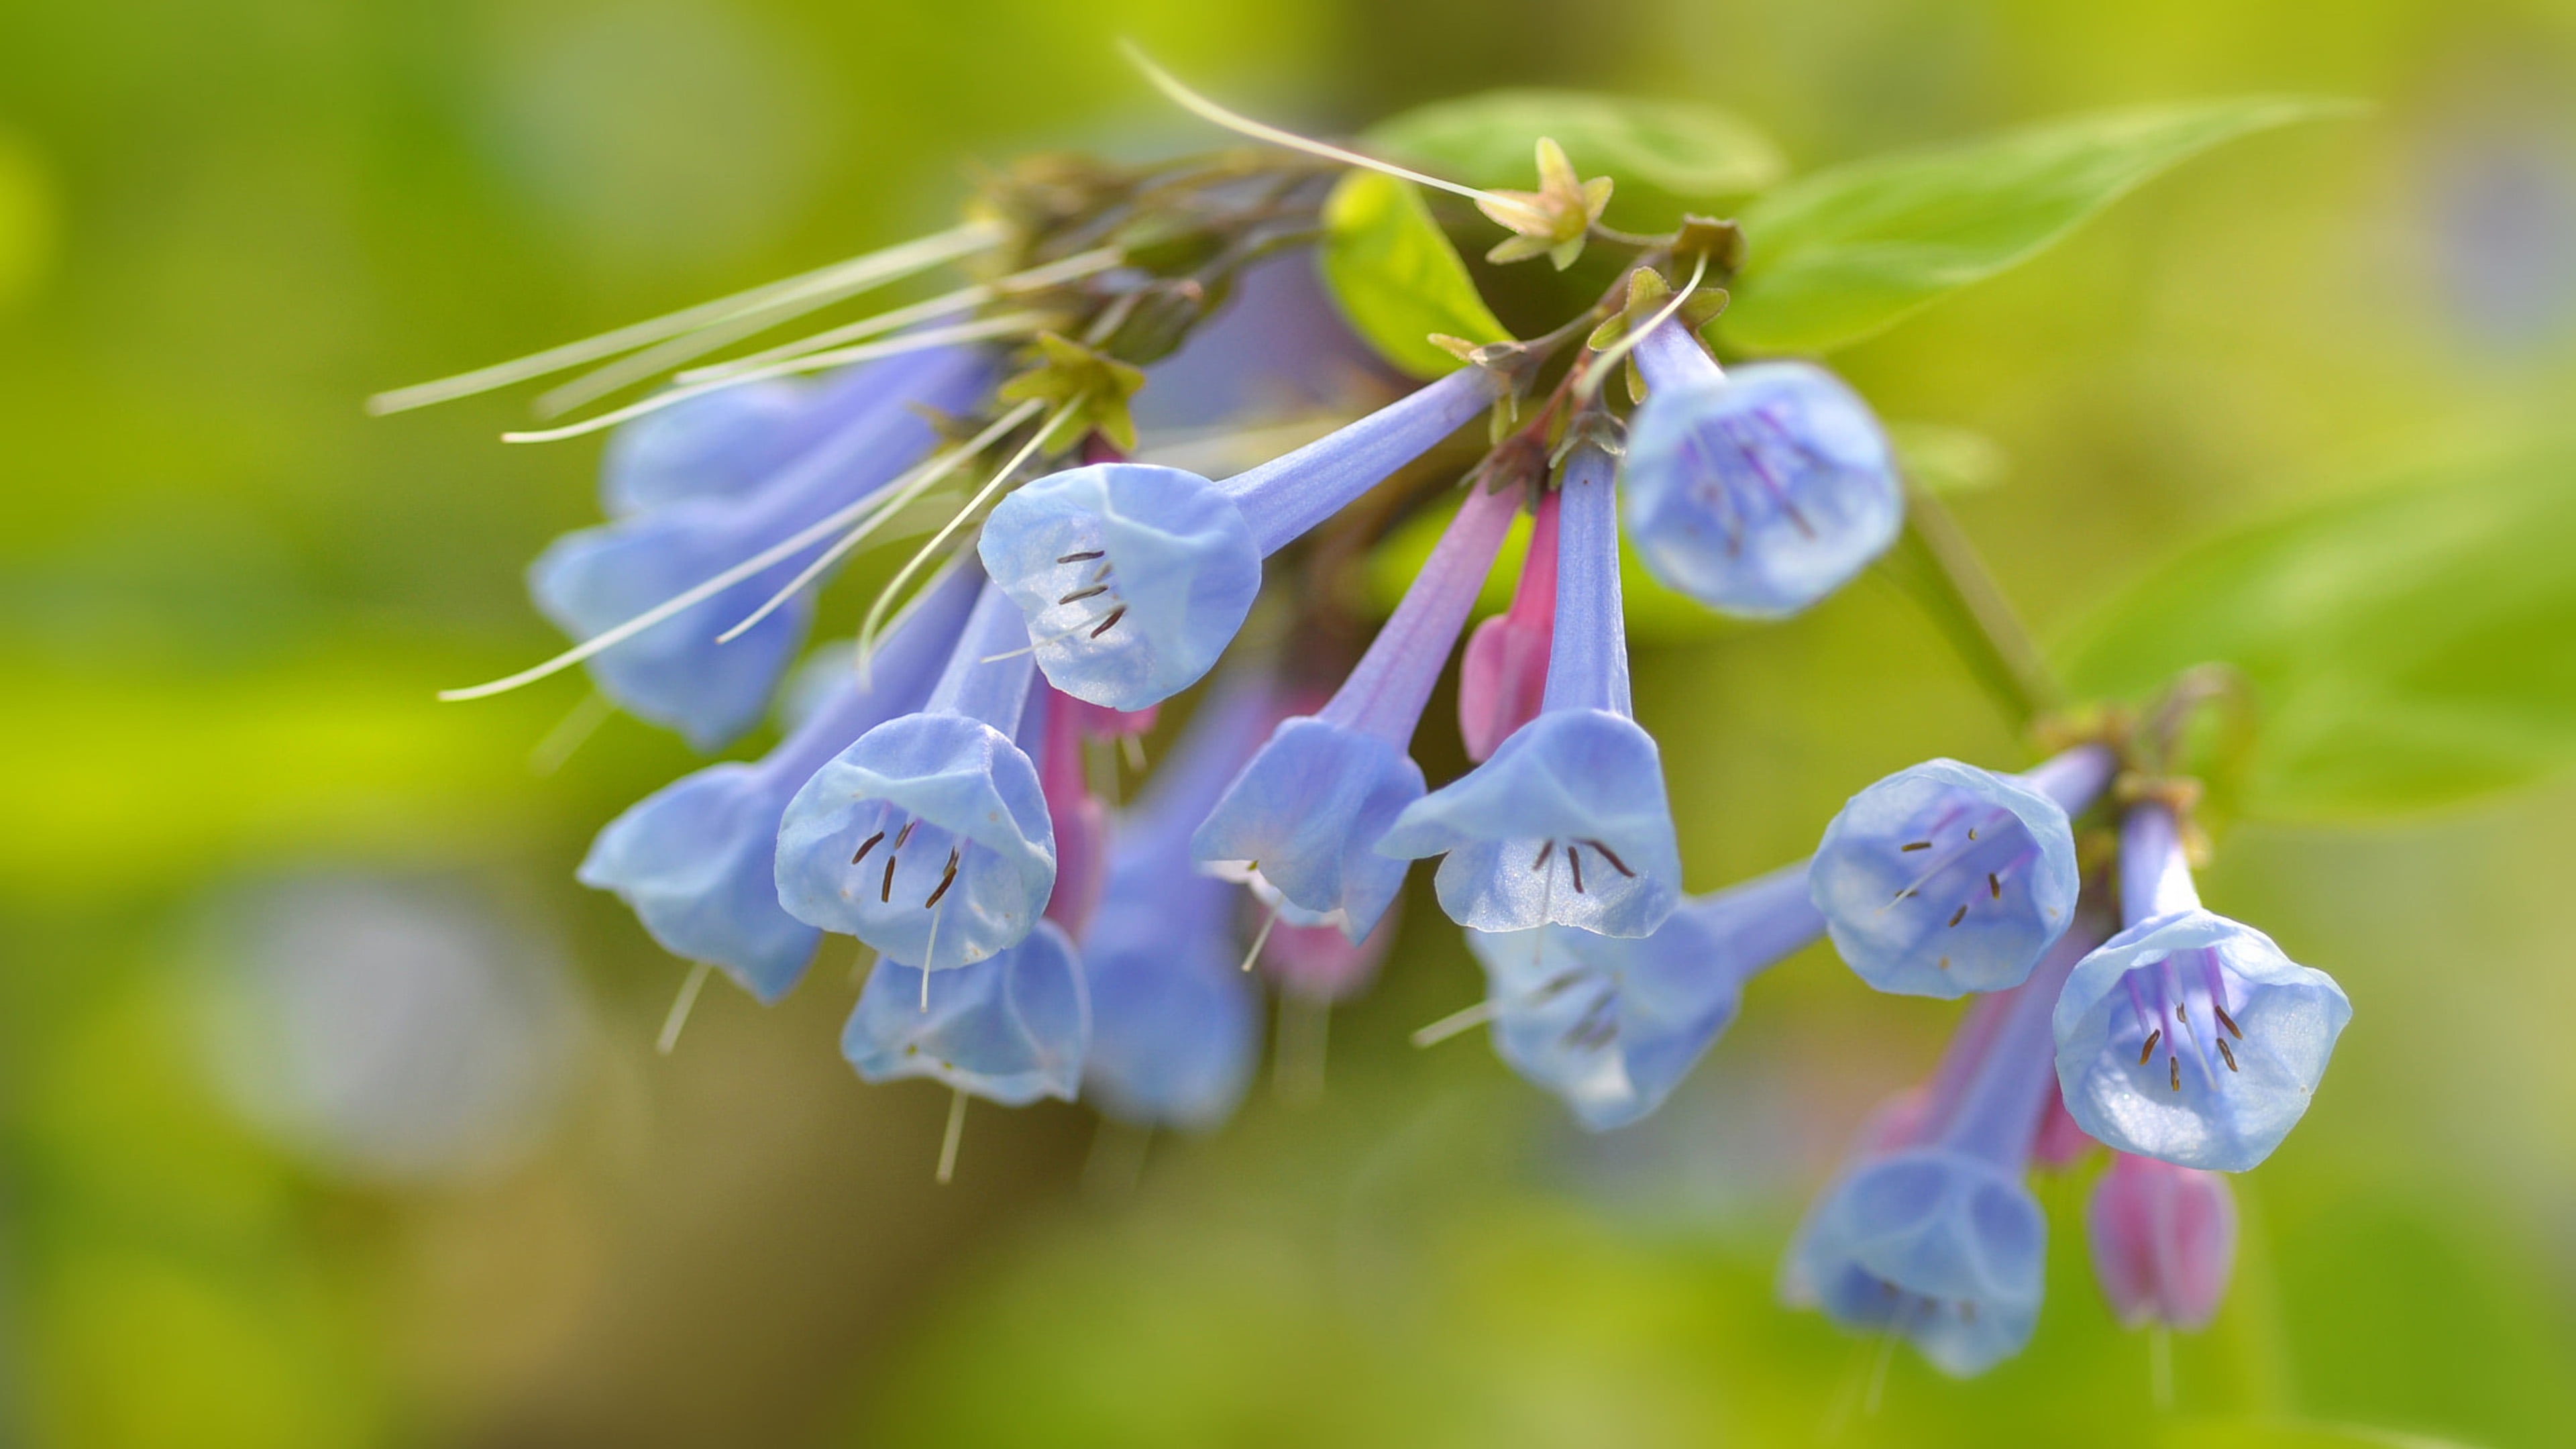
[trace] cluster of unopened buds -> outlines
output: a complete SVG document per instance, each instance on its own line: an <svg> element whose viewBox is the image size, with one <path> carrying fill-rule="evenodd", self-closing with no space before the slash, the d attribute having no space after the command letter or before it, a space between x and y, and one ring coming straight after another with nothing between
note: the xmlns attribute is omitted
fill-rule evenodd
<svg viewBox="0 0 2576 1449"><path fill-rule="evenodd" d="M943 1178L965 1100L1081 1099L1131 1125L1206 1130L1235 1110L1262 1049L1260 963L1287 999L1328 1002L1371 979L1411 863L1437 857L1434 891L1489 976L1486 1000L1418 1037L1487 1024L1502 1059L1599 1130L1651 1114L1736 1016L1747 979L1822 936L1879 991L1973 1001L1933 1081L1877 1115L1789 1249L1786 1292L1851 1326L1902 1336L1950 1373L1978 1373L2026 1344L2041 1306L2044 1222L2028 1173L2108 1146L2088 1220L2100 1280L2127 1320L2197 1327L2216 1309L2233 1249L2227 1174L2261 1163L2303 1114L2350 1009L2340 989L2253 929L2202 909L2191 878L2191 791L2170 768L2184 708L2108 720L2018 775L1933 759L1860 790L1807 858L1713 895L1686 895L1658 744L1632 715L1619 569L1623 538L1659 583L1725 615L1766 620L1804 611L1881 557L1906 529L1909 494L1879 423L1849 386L1804 361L1720 365L1699 337L1746 239L1717 221L1639 239L1608 294L1542 338L1455 348L1457 369L1309 443L1222 478L1142 460L1129 399L1224 393L1227 368L1387 378L1279 310L1322 306L1297 271L1345 152L1312 145L1131 168L1051 158L1000 178L958 230L393 401L422 402L591 360L608 364L565 395L590 397L892 278L961 262L985 273L962 290L725 363L556 436L616 423L603 475L611 522L558 540L531 573L538 605L584 644L483 694L581 662L615 705L713 750L758 724L804 644L816 580L872 538L926 535L763 759L711 765L638 803L599 833L579 878L625 898L657 941L772 1003L802 978L826 934L855 937L876 957L842 1046L867 1081L928 1076L957 1090ZM1333 643L1355 632L1341 576L1402 516L1448 500L1455 509L1399 604L1336 681ZM1476 195L1511 232L1494 259L1574 258L1607 197L1542 142L1540 191ZM1409 750L1462 632L1458 725L1474 768L1433 790ZM1509 607L1467 631L1478 595L1523 513L1529 545ZM1163 705L1188 708L1135 797L1109 801ZM1463 472L1414 466L1486 418L1491 446Z"/></svg>

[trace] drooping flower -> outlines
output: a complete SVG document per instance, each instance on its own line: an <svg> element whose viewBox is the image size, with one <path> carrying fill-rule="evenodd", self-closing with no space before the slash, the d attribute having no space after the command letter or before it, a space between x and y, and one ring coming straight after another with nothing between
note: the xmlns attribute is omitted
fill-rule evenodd
<svg viewBox="0 0 2576 1449"><path fill-rule="evenodd" d="M1493 373L1470 366L1317 441L1220 483L1172 468L1132 463L1096 463L1035 480L1001 500L983 527L979 548L988 572L1025 612L1039 667L1065 694L1117 709L1139 709L1169 697L1203 676L1240 627L1260 586L1262 560L1443 439L1490 404L1501 385Z"/></svg>
<svg viewBox="0 0 2576 1449"><path fill-rule="evenodd" d="M1809 902L1803 862L1711 895L1684 901L1651 936L1631 940L1551 925L1507 933L1467 932L1467 943L1487 971L1493 1040L1500 1055L1522 1076L1562 1097L1585 1127L1598 1131L1628 1125L1654 1111L1736 1015L1748 979L1821 935L1825 925Z"/></svg>
<svg viewBox="0 0 2576 1449"><path fill-rule="evenodd" d="M1793 1242L1783 1276L1783 1295L1794 1305L1818 1307L1846 1328L1903 1335L1943 1372L1962 1377L1978 1374L2022 1350L2034 1330L2043 1294L2046 1222L2023 1177L2046 1102L2049 1004L2079 955L2099 933L2089 919L2064 937L2021 986L1981 1001L1962 1024L1920 1115L1897 1136L1865 1148L1817 1201Z"/></svg>
<svg viewBox="0 0 2576 1449"><path fill-rule="evenodd" d="M2233 1267L2237 1225L2234 1199L2223 1175L2116 1152L2110 1167L2095 1184L2087 1209L2088 1242L2097 1280L2124 1326L2135 1328L2154 1323L2189 1331L2206 1327L2221 1305Z"/></svg>
<svg viewBox="0 0 2576 1449"><path fill-rule="evenodd" d="M865 406L892 374L888 369L861 366L817 385L767 378L700 393L614 429L603 452L600 483L602 508L612 517L632 516L687 499L736 497L754 490L803 450Z"/></svg>
<svg viewBox="0 0 2576 1449"><path fill-rule="evenodd" d="M2055 1008L2056 1064L2067 1110L2087 1133L2115 1149L2188 1167L2241 1173L2268 1157L2306 1110L2352 1008L2331 976L2290 961L2263 932L2202 909L2170 807L2151 801L2133 806L2123 818L2121 856L2123 930L2077 966Z"/></svg>
<svg viewBox="0 0 2576 1449"><path fill-rule="evenodd" d="M579 869L581 883L620 894L657 941L678 956L717 964L763 1002L776 1002L803 975L821 933L780 906L774 867L779 824L788 802L823 763L876 725L919 708L926 701L983 584L979 570L964 566L930 586L879 647L865 672L846 667L828 695L782 742L757 764L723 762L689 775L631 807L601 831Z"/></svg>
<svg viewBox="0 0 2576 1449"><path fill-rule="evenodd" d="M1469 760L1481 764L1513 733L1536 717L1543 703L1556 608L1556 564L1560 495L1550 491L1535 505L1527 552L1508 610L1483 620L1471 634L1461 664L1459 691L1461 737Z"/></svg>
<svg viewBox="0 0 2576 1449"><path fill-rule="evenodd" d="M1444 910L1461 925L1489 933L1525 930L1551 923L1623 938L1651 936L1680 899L1678 851L1655 741L1633 721L1617 571L1618 543L1611 459L1588 444L1571 453L1562 482L1556 616L1543 710L1469 774L1408 806L1376 848L1397 859L1445 855L1434 880Z"/></svg>
<svg viewBox="0 0 2576 1449"><path fill-rule="evenodd" d="M1758 618L1782 617L1803 610L1844 584L1893 543L1902 526L1904 503L1892 453L1868 406L1833 374L1804 362L1762 362L1723 373L1681 320L1656 326L1633 354L1650 390L1633 421L1628 450L1626 520L1647 569L1664 584L1723 612Z"/></svg>
<svg viewBox="0 0 2576 1449"><path fill-rule="evenodd" d="M877 962L843 1031L842 1052L867 1082L881 1082L906 1077L927 1077L1006 1106L1024 1106L1044 1096L1072 1101L1079 1088L1092 1027L1083 973L1072 941L1053 922L1043 921L1021 941L987 958L934 975L887 959Z"/></svg>
<svg viewBox="0 0 2576 1449"><path fill-rule="evenodd" d="M575 638L597 635L704 583L893 481L930 449L937 437L914 406L963 410L989 382L990 363L973 350L947 348L890 359L867 369L867 398L845 421L744 492L701 492L556 540L530 568L530 588L541 610ZM601 690L637 717L675 729L702 751L719 747L758 721L806 631L811 602L801 595L726 643L717 637L752 614L809 561L811 553L790 556L596 654L587 665Z"/></svg>
<svg viewBox="0 0 2576 1449"><path fill-rule="evenodd" d="M1085 1093L1103 1112L1132 1124L1200 1130L1222 1123L1238 1104L1260 1053L1261 1001L1253 981L1241 971L1229 921L1239 893L1233 884L1199 870L1189 851L1190 834L1280 712L1272 683L1258 671L1216 685L1136 805L1113 822L1109 883L1083 943L1083 962L1094 1006L1094 1039L1085 1072Z"/></svg>
<svg viewBox="0 0 2576 1449"><path fill-rule="evenodd" d="M2109 780L2115 761L2100 745L2083 744L2018 777L1939 758L1890 775L1854 796L1827 826L1810 875L1814 898L1845 961L1866 981L1882 991L1945 998L2017 986L2072 920L2079 885L2069 813L2083 810Z"/></svg>
<svg viewBox="0 0 2576 1449"><path fill-rule="evenodd" d="M1404 597L1347 679L1317 714L1287 719L1237 777L1197 831L1191 848L1201 862L1241 864L1311 918L1297 925L1335 924L1355 943L1366 938L1401 887L1409 862L1380 854L1374 847L1401 813L1424 795L1423 774L1407 753L1420 716L1521 501L1518 488L1491 491L1473 488Z"/></svg>
<svg viewBox="0 0 2576 1449"><path fill-rule="evenodd" d="M781 823L776 856L778 899L800 921L855 936L892 961L936 971L979 962L1021 941L1039 921L1056 880L1054 834L1035 765L1013 739L1031 706L1033 676L1018 610L988 581L924 711L879 724L816 772L791 800Z"/></svg>

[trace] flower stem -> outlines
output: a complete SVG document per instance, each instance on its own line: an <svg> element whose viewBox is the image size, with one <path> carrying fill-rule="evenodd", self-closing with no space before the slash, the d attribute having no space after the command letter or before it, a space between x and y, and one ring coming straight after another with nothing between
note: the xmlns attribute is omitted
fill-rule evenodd
<svg viewBox="0 0 2576 1449"><path fill-rule="evenodd" d="M2027 730L2040 715L2057 708L2063 696L2039 649L1970 540L1936 498L1918 487L1907 487L1909 527L1885 564L1889 572L1925 609L2016 728Z"/></svg>

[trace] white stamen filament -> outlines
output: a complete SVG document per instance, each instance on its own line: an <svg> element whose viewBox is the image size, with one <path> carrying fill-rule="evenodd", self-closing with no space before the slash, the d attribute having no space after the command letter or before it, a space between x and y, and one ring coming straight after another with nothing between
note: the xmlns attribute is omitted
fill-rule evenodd
<svg viewBox="0 0 2576 1449"><path fill-rule="evenodd" d="M616 704L603 692L595 689L578 704L530 751L529 766L532 774L542 777L551 776L616 712Z"/></svg>
<svg viewBox="0 0 2576 1449"><path fill-rule="evenodd" d="M753 613L718 636L716 643L728 643L758 623L872 534L881 525L1043 406L1037 401L1022 402L963 447L946 454L919 469L888 492L885 504L827 549ZM859 653L867 654L867 642L863 637Z"/></svg>
<svg viewBox="0 0 2576 1449"><path fill-rule="evenodd" d="M549 676L600 653L796 553L877 509L899 507L910 500L905 491L918 492L918 472L956 466L957 453L925 463L912 479L862 497L787 538L670 599L527 670L484 684L439 692L437 698L447 703L497 695ZM971 454L1007 428L998 422L987 436L971 443L960 452Z"/></svg>
<svg viewBox="0 0 2576 1449"><path fill-rule="evenodd" d="M915 575L936 552L1009 481L1051 433L1084 404L1085 399L1077 398L1058 409L948 522L904 564L877 595L864 618L857 639L862 657L870 653L892 603ZM1034 400L1022 403L1013 413L1022 416L1039 405Z"/></svg>
<svg viewBox="0 0 2576 1449"><path fill-rule="evenodd" d="M768 364L830 348L1005 298L1013 293L1075 280L1121 265L1125 254L1117 248L1100 248L985 284L980 284L852 322L759 352L675 374L675 381L684 384L729 379Z"/></svg>
<svg viewBox="0 0 2576 1449"><path fill-rule="evenodd" d="M945 1129L941 1151L934 1179L940 1185L946 1185L951 1181L961 1140L968 1098L967 1092L962 1088L954 1088L952 1102Z"/></svg>
<svg viewBox="0 0 2576 1449"><path fill-rule="evenodd" d="M728 386L754 380L828 368L850 363L1036 330L1049 320L1037 313L1019 312L813 355L730 376L719 381L671 388L617 409L557 428L503 432L500 439L508 444L558 441L589 434Z"/></svg>
<svg viewBox="0 0 2576 1449"><path fill-rule="evenodd" d="M1165 96L1192 113L1238 134L1447 192L1527 218L1534 225L1545 228L1551 220L1547 214L1519 200L1428 175L1256 121L1231 111L1195 92L1158 66L1131 42L1121 42L1128 58Z"/></svg>
<svg viewBox="0 0 2576 1449"><path fill-rule="evenodd" d="M779 307L787 298L824 294L845 295L861 287L889 281L997 246L1008 236L1004 227L992 222L976 222L918 239L513 360L426 383L382 392L365 404L370 414L383 415L466 397L630 351L685 332L718 324L749 310Z"/></svg>
<svg viewBox="0 0 2576 1449"><path fill-rule="evenodd" d="M1249 972L1276 927L1284 909L1284 900L1272 906L1263 924L1245 955L1239 969L1244 972Z"/></svg>
<svg viewBox="0 0 2576 1449"><path fill-rule="evenodd" d="M710 962L695 962L683 983L662 1027L656 1042L657 1054L667 1056L672 1053L712 968Z"/></svg>

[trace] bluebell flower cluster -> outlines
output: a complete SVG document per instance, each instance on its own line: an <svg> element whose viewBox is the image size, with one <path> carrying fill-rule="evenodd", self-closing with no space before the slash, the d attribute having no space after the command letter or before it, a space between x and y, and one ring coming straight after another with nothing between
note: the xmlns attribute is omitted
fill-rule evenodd
<svg viewBox="0 0 2576 1449"><path fill-rule="evenodd" d="M696 328L768 322L922 266L975 258L982 280L947 296L679 376L676 388L614 412L601 496L612 521L557 542L531 574L538 607L584 643L483 693L581 662L616 706L713 751L763 718L838 562L863 544L916 540L813 705L759 761L716 763L650 796L600 832L579 879L622 896L657 941L772 1003L798 983L826 937L852 937L873 962L841 1044L862 1079L926 1078L1002 1105L1076 1099L1137 1128L1208 1131L1238 1110L1262 1052L1265 980L1309 1006L1357 993L1388 958L1413 864L1485 973L1485 997L1416 1039L1484 1025L1502 1062L1599 1132L1651 1115L1741 1015L1748 982L1824 938L1869 989L1970 1003L1935 1080L1874 1123L1790 1245L1783 1292L1857 1330L1903 1337L1945 1372L1973 1375L2022 1350L2039 1322L2047 1224L2028 1176L2113 1150L2088 1221L2104 1288L2128 1320L2197 1327L2218 1310L2234 1238L2223 1179L2269 1157L2309 1106L2350 1008L2340 989L2256 930L2203 909L2191 881L2191 783L2171 768L2173 727L2106 710L2018 773L1933 758L1858 790L1805 858L1717 892L1690 893L1659 740L1633 705L1620 560L1721 614L1777 620L1818 606L1898 542L1914 506L1885 433L1854 389L1807 361L1718 362L1700 332L1742 238L1708 220L1641 241L1607 293L1540 339L1445 345L1458 367L1402 393L1311 296L1263 284L1277 345L1183 346L1245 276L1311 241L1334 171L1233 160L1138 170L1059 160L1004 175L961 230L690 315L645 342L679 348ZM1219 421L1256 436L1249 373L1360 380L1373 405L1239 473L1176 467L1153 428L1155 388L1228 401ZM1516 236L1495 257L1572 260L1608 195L1543 142L1541 192L1476 194ZM1345 575L1406 516L1450 508L1438 540L1365 646ZM1465 771L1435 783L1415 745L1454 654ZM1519 519L1531 522L1509 609L1477 623L1476 605Z"/></svg>

